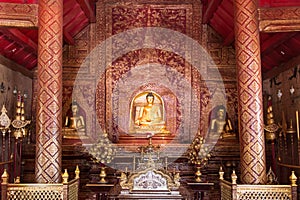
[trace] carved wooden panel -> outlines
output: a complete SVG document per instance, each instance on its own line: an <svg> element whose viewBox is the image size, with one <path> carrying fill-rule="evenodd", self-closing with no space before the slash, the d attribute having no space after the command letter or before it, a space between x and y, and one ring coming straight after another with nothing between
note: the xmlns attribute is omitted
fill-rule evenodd
<svg viewBox="0 0 300 200"><path fill-rule="evenodd" d="M106 38L110 36L115 35L134 28L149 27L153 27L168 28L191 36L194 35L194 31L192 14L193 8L192 6L194 2L192 1L185 4L161 4L157 2L153 2L150 4L141 1L141 3L124 3L108 4L105 9L106 15ZM116 90L116 86L122 79L124 75L134 69L139 69L136 67L151 63L155 63L168 66L169 65L177 71L177 73L181 74L189 80L192 80L191 75L191 67L187 65L186 61L181 57L171 52L160 50L143 49L141 50L134 50L121 57L112 63L112 67L108 68L105 78L106 98L105 102L101 100L104 96L99 95L98 102L105 103L106 108L105 113L99 109L105 107L103 106L97 107L98 116L106 118L105 122L107 126L107 131L115 134L117 130L115 122L117 122L120 115L120 104L113 102L121 102L119 96L123 96ZM126 33L125 36L117 40L118 47L111 50L112 54L119 53L115 50L121 51L127 47L128 41L134 42L130 38L126 38ZM164 39L167 44L173 44L178 45L181 41L176 38L165 37ZM131 93L141 86L148 84L140 82L143 83L139 86L132 85L128 87L127 93ZM152 39L147 40L147 32L145 32L145 42L153 43ZM140 72L140 77L144 76L143 72ZM183 98L183 96L177 95L177 98ZM181 52L182 55L186 55L186 52ZM159 86L155 86L156 90L158 90ZM127 99L127 105L130 99ZM105 120L98 120L103 122ZM177 126L175 122L175 127Z"/></svg>
<svg viewBox="0 0 300 200"><path fill-rule="evenodd" d="M93 40L92 39L92 26L94 25L90 25L85 28L77 35L76 36L74 40L75 44L73 45L66 45L64 48L63 55L64 59L63 60L64 72L71 72L75 70L75 68L83 67L87 67L86 71L88 71L88 66L81 66L83 62L83 61L88 55L90 53ZM64 75L64 79L67 79L66 75L65 77Z"/></svg>
<svg viewBox="0 0 300 200"><path fill-rule="evenodd" d="M153 63L164 65L170 65L170 69L175 69L177 74L181 74L197 96L191 97L191 102L197 102L196 105L191 107L189 113L201 113L201 117L200 122L196 119L189 117L191 126L197 126L201 123L201 132L206 132L208 125L207 115L211 108L211 94L203 91L208 91L206 83L203 82L203 77L207 80L219 81L215 74L220 72L222 76L222 80L229 81L235 81L235 64L233 47L223 47L221 38L210 28L201 25L201 5L198 1L190 0L183 2L173 0L163 4L155 0L139 0L135 1L97 1L97 22L86 28L76 39L76 45L64 48L64 88L74 87L73 79L80 79L84 87L90 85L97 86L96 94L85 94L84 96L95 100L94 105L97 110L97 120L87 119L87 123L92 126L91 129L95 130L95 126L94 122L100 124L103 130L115 133L118 133L121 129L115 125L120 121L118 116L120 113L120 102L125 102L118 97L119 93L117 85L121 84L123 79L126 74L131 74L131 70L138 70L137 66ZM124 55L112 60L113 55L123 51L136 41L125 34L122 38L113 38L112 43L119 45L100 50L96 57L89 57L89 53L105 41L109 41L111 37L123 33L134 28L151 27L169 28L185 34L193 39L206 49L211 58L211 61L206 55L189 53L183 48L180 54L190 58L198 68L192 66L182 57L173 52L169 52L165 50L156 50L150 49L130 50ZM183 42L175 37L166 36L164 39L167 44L175 47L182 46ZM107 68L106 72L100 75L96 73L98 66ZM71 102L72 95L66 93L64 96L64 102ZM152 44L153 40L147 40L147 31L144 34L145 40L142 42ZM132 93L136 90L127 90L128 93ZM180 78L176 78L172 81L178 82ZM178 118L175 126L178 130ZM184 98L183 93L177 97ZM177 110L179 117L183 114ZM139 88L145 88L147 84L143 85ZM86 55L87 61L82 61ZM230 83L229 89L235 83ZM64 103L64 113L67 104ZM230 113L233 118L236 118L234 114ZM85 106L91 107L89 102ZM157 82L155 88L159 88ZM230 90L229 96L233 95ZM181 47L175 50L180 51ZM230 109L231 112L237 109ZM93 131L86 131L93 134ZM130 102L129 98L126 103Z"/></svg>
<svg viewBox="0 0 300 200"><path fill-rule="evenodd" d="M236 69L235 52L234 48L231 46L224 46L222 43L222 39L212 28L208 27L207 30L207 36L208 34L207 43L207 50L212 59L211 60L211 61L207 63L207 74L209 77L209 79L217 80L215 79L219 77L217 77L213 76L217 73L213 73L217 70L221 75L224 81L236 81Z"/></svg>
<svg viewBox="0 0 300 200"><path fill-rule="evenodd" d="M21 27L32 27L36 28L38 25L38 5L36 4L30 4L10 3L2 3L4 2L0 3L0 19L1 17L0 24L2 26L7 26L12 27L10 26Z"/></svg>
<svg viewBox="0 0 300 200"><path fill-rule="evenodd" d="M260 0L259 3L260 6L263 7L279 7L296 6L300 6L300 2L297 0Z"/></svg>
<svg viewBox="0 0 300 200"><path fill-rule="evenodd" d="M259 27L260 31L265 32L275 32L294 31L299 31L300 29L300 19L299 21L300 13L300 8L298 7L281 7L277 8L262 8L258 9L259 17Z"/></svg>

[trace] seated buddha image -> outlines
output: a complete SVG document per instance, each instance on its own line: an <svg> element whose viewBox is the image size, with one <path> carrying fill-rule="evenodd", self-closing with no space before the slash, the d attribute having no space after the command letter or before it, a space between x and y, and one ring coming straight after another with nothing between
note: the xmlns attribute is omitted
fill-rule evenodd
<svg viewBox="0 0 300 200"><path fill-rule="evenodd" d="M213 139L221 138L234 137L235 135L233 132L232 124L229 118L227 117L225 108L223 106L219 106L214 109L215 113L214 113L215 115L212 119L209 128L209 138L215 138Z"/></svg>
<svg viewBox="0 0 300 200"><path fill-rule="evenodd" d="M142 95L140 95L134 99L133 104L131 109L133 125L131 125L130 132L133 133L168 133L170 132L166 130L166 124L164 118L164 112L162 100L158 95L151 92L149 92ZM140 100L144 99L140 97L142 97L146 98L142 101Z"/></svg>
<svg viewBox="0 0 300 200"><path fill-rule="evenodd" d="M85 132L85 121L83 116L79 114L79 106L75 99L71 105L71 115L67 116L69 115L66 116L65 120L64 129L63 127L64 132Z"/></svg>

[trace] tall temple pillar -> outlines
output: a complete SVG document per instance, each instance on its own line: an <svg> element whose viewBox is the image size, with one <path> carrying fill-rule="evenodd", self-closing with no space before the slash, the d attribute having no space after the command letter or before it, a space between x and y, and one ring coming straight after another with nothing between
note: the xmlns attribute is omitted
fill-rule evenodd
<svg viewBox="0 0 300 200"><path fill-rule="evenodd" d="M247 184L266 184L266 166L265 145L263 123L262 81L260 51L258 12L257 0L234 0L235 28L235 37L236 59L237 63L238 95L239 130L241 159L240 163L241 169L241 182Z"/></svg>
<svg viewBox="0 0 300 200"><path fill-rule="evenodd" d="M62 40L63 32L62 28L63 24L63 0L39 0L39 29L38 34L39 38L38 43L38 70L37 74L38 78L37 105L36 132L36 149L35 172L35 178L38 183L56 183L61 182L62 144Z"/></svg>

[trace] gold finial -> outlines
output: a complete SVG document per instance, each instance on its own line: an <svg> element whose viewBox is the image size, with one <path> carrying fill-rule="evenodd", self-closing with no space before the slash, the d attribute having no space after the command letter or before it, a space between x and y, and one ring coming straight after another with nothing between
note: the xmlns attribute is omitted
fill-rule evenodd
<svg viewBox="0 0 300 200"><path fill-rule="evenodd" d="M4 171L2 175L2 184L8 184L8 182L9 174L8 174L6 169L4 169Z"/></svg>
<svg viewBox="0 0 300 200"><path fill-rule="evenodd" d="M20 177L18 176L14 179L14 183L19 184L20 182Z"/></svg>
<svg viewBox="0 0 300 200"><path fill-rule="evenodd" d="M80 171L78 165L76 167L75 173L75 177L76 179L79 178Z"/></svg>
<svg viewBox="0 0 300 200"><path fill-rule="evenodd" d="M64 183L68 183L68 178L69 176L66 168L63 175L62 174L63 182Z"/></svg>
<svg viewBox="0 0 300 200"><path fill-rule="evenodd" d="M291 184L291 186L297 186L296 182L297 180L297 178L294 171L292 171L292 173L290 177L289 177Z"/></svg>
<svg viewBox="0 0 300 200"><path fill-rule="evenodd" d="M292 134L296 132L293 127L293 122L291 118L290 120L290 125L286 132L287 133L291 133Z"/></svg>
<svg viewBox="0 0 300 200"><path fill-rule="evenodd" d="M220 166L219 173L219 178L220 180L224 180L224 172L222 168L222 166Z"/></svg>
<svg viewBox="0 0 300 200"><path fill-rule="evenodd" d="M231 175L232 183L233 184L237 184L236 180L237 182L237 176L235 172L235 171L234 169Z"/></svg>

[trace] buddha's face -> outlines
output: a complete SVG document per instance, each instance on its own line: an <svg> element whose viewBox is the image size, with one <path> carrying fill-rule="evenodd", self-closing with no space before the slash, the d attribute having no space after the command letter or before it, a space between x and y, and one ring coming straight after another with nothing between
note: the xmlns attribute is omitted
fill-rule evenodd
<svg viewBox="0 0 300 200"><path fill-rule="evenodd" d="M147 101L149 104L153 104L154 98L153 96L149 96L147 97Z"/></svg>
<svg viewBox="0 0 300 200"><path fill-rule="evenodd" d="M72 113L75 114L78 112L78 106L76 105L72 105Z"/></svg>
<svg viewBox="0 0 300 200"><path fill-rule="evenodd" d="M218 112L218 115L219 119L224 119L224 112L226 112L222 109L221 108Z"/></svg>

